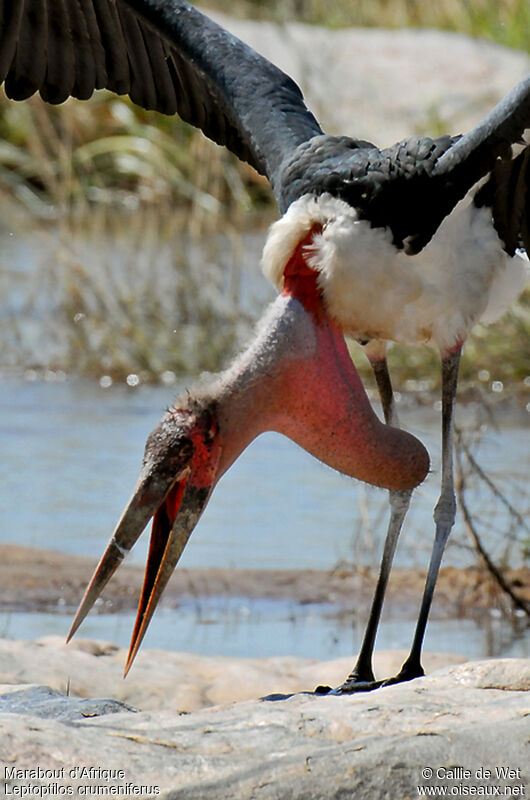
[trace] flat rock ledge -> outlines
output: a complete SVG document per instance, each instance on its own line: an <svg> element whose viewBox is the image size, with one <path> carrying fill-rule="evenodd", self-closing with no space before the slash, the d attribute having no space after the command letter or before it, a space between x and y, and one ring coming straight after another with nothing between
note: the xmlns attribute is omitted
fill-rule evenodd
<svg viewBox="0 0 530 800"><path fill-rule="evenodd" d="M34 684L0 685L0 752L2 793L7 797L112 796L182 798L232 798L277 800L339 798L404 800L421 796L444 796L432 787L445 787L446 796L528 796L530 789L530 659L504 659L456 664L410 683L383 688L374 693L340 697L276 693L267 697L209 707L187 714L165 709L139 711L118 700L71 697L49 687ZM267 676L267 659L263 659L263 676ZM154 669L150 680L157 681Z"/></svg>
<svg viewBox="0 0 530 800"><path fill-rule="evenodd" d="M148 648L141 650L126 680L122 676L128 651L108 642L76 638L67 645L61 636L47 636L37 640L0 640L0 684L44 684L61 693L83 698L110 697L143 711L163 710L177 714L189 713L216 705L243 701L279 692L294 693L314 689L318 684L339 685L352 668L353 656L323 662L291 656L263 658L246 658L210 656ZM407 654L403 651L377 651L374 664L377 678L383 678L397 673ZM426 653L424 664L427 673L465 660L461 655Z"/></svg>

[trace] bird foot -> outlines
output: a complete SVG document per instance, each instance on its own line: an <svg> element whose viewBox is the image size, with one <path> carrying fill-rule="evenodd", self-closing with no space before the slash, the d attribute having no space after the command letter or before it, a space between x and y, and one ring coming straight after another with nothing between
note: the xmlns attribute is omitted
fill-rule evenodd
<svg viewBox="0 0 530 800"><path fill-rule="evenodd" d="M383 680L375 680L372 675L369 679L361 678L357 673L353 672L346 680L343 684L335 688L324 685L317 686L314 693L320 695L335 695L352 694L362 692L369 692L383 686L389 686L412 680L416 678L424 676L424 671L420 663L410 664L406 662L396 676Z"/></svg>
<svg viewBox="0 0 530 800"><path fill-rule="evenodd" d="M338 695L372 691L382 685L382 681L378 681L374 679L368 680L364 680L351 676L341 685L333 689L332 687L320 685L316 687L315 694Z"/></svg>
<svg viewBox="0 0 530 800"><path fill-rule="evenodd" d="M422 664L408 665L405 663L399 673L395 676L385 680L380 684L384 686L389 686L413 680L419 677L423 677L425 673L421 665Z"/></svg>
<svg viewBox="0 0 530 800"><path fill-rule="evenodd" d="M370 692L380 687L384 683L380 680L365 681L359 680L354 682L346 681L340 686L332 690L330 694L334 695L351 694L362 692Z"/></svg>

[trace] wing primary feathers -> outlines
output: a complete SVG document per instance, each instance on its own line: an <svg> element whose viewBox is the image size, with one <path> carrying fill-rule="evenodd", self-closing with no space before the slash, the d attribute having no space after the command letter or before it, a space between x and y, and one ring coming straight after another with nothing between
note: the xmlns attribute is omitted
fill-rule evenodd
<svg viewBox="0 0 530 800"><path fill-rule="evenodd" d="M4 81L12 65L16 51L18 38L24 9L24 0L20 0L20 2L13 2L13 0L0 0L0 30L2 43L0 49L0 82Z"/></svg>
<svg viewBox="0 0 530 800"><path fill-rule="evenodd" d="M186 91L180 76L180 71L176 64L177 56L174 49L169 47L165 42L164 44L166 63L170 77L174 90L177 103L177 109L180 116L185 120L189 118L191 113L190 107L191 101L191 93Z"/></svg>
<svg viewBox="0 0 530 800"><path fill-rule="evenodd" d="M528 194L527 172L530 149L526 148L511 163L510 176L503 201L508 242L505 242L507 252L512 256L517 248L521 245L521 236L526 203L530 201ZM494 205L494 223L496 223L496 209Z"/></svg>
<svg viewBox="0 0 530 800"><path fill-rule="evenodd" d="M35 93L41 86L46 73L47 19L45 0L25 0L24 12L18 34L16 49L12 65L5 82L6 93L11 99L23 100Z"/></svg>
<svg viewBox="0 0 530 800"><path fill-rule="evenodd" d="M65 0L56 0L49 10L48 27L47 62L46 79L40 87L40 94L44 100L53 104L64 102L72 92L74 83L75 69L70 20L66 6Z"/></svg>
<svg viewBox="0 0 530 800"><path fill-rule="evenodd" d="M498 159L493 168L488 179L475 195L474 202L477 207L486 206L491 208L494 225L507 253L512 257L517 249L523 243L526 251L530 252L530 243L528 235L528 217L530 210L530 145L512 159L508 158Z"/></svg>
<svg viewBox="0 0 530 800"><path fill-rule="evenodd" d="M459 139L439 160L433 172L434 176L445 179L453 183L458 182L462 188L464 194L493 167L496 159L510 154L512 144L520 139L525 129L530 127L530 74L496 105L486 118L470 132Z"/></svg>
<svg viewBox="0 0 530 800"><path fill-rule="evenodd" d="M530 259L530 145L524 150L524 159L521 171L521 179L519 183L519 189L522 206L521 213L521 240L527 255Z"/></svg>
<svg viewBox="0 0 530 800"><path fill-rule="evenodd" d="M127 55L127 47L115 3L107 0L92 0L94 10L100 34L105 63L105 69L107 76L105 87L119 95L129 93L131 80L129 62Z"/></svg>
<svg viewBox="0 0 530 800"><path fill-rule="evenodd" d="M96 82L96 71L89 36L88 28L83 7L83 3L78 0L66 0L71 22L72 41L75 59L75 76L72 95L78 99L85 100L91 96L94 90Z"/></svg>
<svg viewBox="0 0 530 800"><path fill-rule="evenodd" d="M246 160L269 177L272 182L282 161L301 143L322 132L316 120L306 107L300 90L289 77L242 42L182 0L167 3L163 0L127 0L127 5L135 9L140 18L166 40L174 52L174 63L189 94L192 86L194 97L187 104L192 116L187 119L179 102L178 113L183 119L201 128L208 137L232 150L241 160Z"/></svg>
<svg viewBox="0 0 530 800"><path fill-rule="evenodd" d="M151 111L157 107L157 95L150 60L146 51L145 42L137 18L130 13L127 7L120 4L118 10L127 47L127 52L131 70L131 84L129 93L132 100L140 106Z"/></svg>
<svg viewBox="0 0 530 800"><path fill-rule="evenodd" d="M154 77L155 105L156 110L164 110L165 113L172 114L176 113L178 108L177 98L168 65L167 58L167 52L163 40L159 37L151 33L147 26L142 26L141 31L144 42L145 50L151 65L151 72Z"/></svg>
<svg viewBox="0 0 530 800"><path fill-rule="evenodd" d="M94 89L100 89L105 88L108 80L105 61L105 51L102 44L100 31L93 0L88 3L82 3L82 7L87 30L88 40L89 46L93 61L95 73L94 78Z"/></svg>
<svg viewBox="0 0 530 800"><path fill-rule="evenodd" d="M185 121L202 129L203 133L269 177L279 199L278 176L281 165L299 145L322 132L316 120L306 107L298 87L287 75L183 0L16 0L0 0L0 80L4 78L7 95L15 99L24 99L38 90L47 101L58 103L71 96L86 100L97 88L106 88L119 94L127 94L140 106L168 114L178 113Z"/></svg>

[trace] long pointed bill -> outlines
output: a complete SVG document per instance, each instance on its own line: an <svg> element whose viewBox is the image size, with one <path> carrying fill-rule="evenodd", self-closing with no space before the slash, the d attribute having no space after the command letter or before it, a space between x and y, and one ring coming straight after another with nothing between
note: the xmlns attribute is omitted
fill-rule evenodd
<svg viewBox="0 0 530 800"><path fill-rule="evenodd" d="M143 476L143 470L132 496L122 515L93 575L80 604L68 635L67 642L71 639L100 595L105 586L138 539L151 518L157 509L160 498L155 496L150 498L147 489L149 478Z"/></svg>
<svg viewBox="0 0 530 800"><path fill-rule="evenodd" d="M133 494L110 540L85 593L73 622L67 641L73 636L123 559L133 547L149 521L153 517L153 528L148 562L127 669L131 664L159 598L202 511L215 484L220 451L215 417L210 409L193 405L189 408L170 409L147 440L143 466Z"/></svg>
<svg viewBox="0 0 530 800"><path fill-rule="evenodd" d="M187 479L177 482L167 495L164 502L154 516L148 557L143 586L124 674L128 674L159 600L177 564L191 534L208 500L210 489L196 487L190 484Z"/></svg>

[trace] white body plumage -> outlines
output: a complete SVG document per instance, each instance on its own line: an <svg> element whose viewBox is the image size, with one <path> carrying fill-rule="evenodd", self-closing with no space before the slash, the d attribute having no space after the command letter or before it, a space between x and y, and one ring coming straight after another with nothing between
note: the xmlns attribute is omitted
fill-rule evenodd
<svg viewBox="0 0 530 800"><path fill-rule="evenodd" d="M408 256L393 245L390 230L371 227L367 221L359 220L356 210L343 201L326 194L318 197L306 195L293 203L281 219L272 224L264 250L262 264L265 275L281 289L284 268L296 245L316 223L323 227L308 250L308 264L320 273L319 281L328 311L348 334L355 338L389 340L403 343L430 342L438 346L443 353L465 339L476 321L492 322L505 311L524 287L527 276L528 260L522 253L511 257L506 254L491 221L489 208L476 208L469 197L463 200L442 223L428 245L416 256Z"/></svg>

